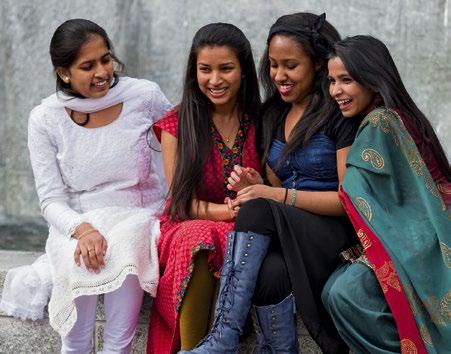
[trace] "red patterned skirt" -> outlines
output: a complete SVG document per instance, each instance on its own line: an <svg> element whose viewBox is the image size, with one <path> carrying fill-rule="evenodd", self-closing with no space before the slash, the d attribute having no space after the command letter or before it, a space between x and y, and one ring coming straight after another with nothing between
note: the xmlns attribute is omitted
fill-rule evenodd
<svg viewBox="0 0 451 354"><path fill-rule="evenodd" d="M205 250L209 252L208 262L212 272L218 273L223 263L223 257L225 249L226 239L228 232L233 230L234 222L203 220L188 220L180 222L172 222L168 220L168 216L164 215L161 220L161 235L158 245L160 272L160 279L158 287L157 296L154 300L151 312L147 350L148 354L160 354L173 353L179 350L180 343L179 324L179 310L193 271L194 257L199 251Z"/></svg>

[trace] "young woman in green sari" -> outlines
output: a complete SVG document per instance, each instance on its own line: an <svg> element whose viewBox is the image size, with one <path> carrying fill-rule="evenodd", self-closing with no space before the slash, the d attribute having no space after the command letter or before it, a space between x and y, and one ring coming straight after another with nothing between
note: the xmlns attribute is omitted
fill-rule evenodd
<svg viewBox="0 0 451 354"><path fill-rule="evenodd" d="M387 48L381 41L369 36L355 36L336 43L328 64L331 96L336 100L345 119L364 117L347 159L347 168L341 190L341 199L358 235L365 252L360 258L342 266L331 276L323 290L322 299L340 334L355 353L449 353L451 342L451 214L451 173L448 160L430 124L408 94Z"/></svg>

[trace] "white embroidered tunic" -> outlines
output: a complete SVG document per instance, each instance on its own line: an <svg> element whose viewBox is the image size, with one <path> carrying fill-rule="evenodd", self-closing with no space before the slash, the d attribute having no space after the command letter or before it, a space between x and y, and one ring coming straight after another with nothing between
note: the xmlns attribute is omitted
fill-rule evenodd
<svg viewBox="0 0 451 354"><path fill-rule="evenodd" d="M149 146L157 147L156 139L151 136L151 125L171 106L156 83L128 78L120 78L119 87L125 83L140 86L135 95L128 95L116 120L107 125L97 128L84 128L73 122L63 106L52 106L44 102L32 110L29 121L29 150L39 198L43 215L50 226L45 255L33 265L12 270L6 279L1 308L9 313L24 318L40 318L48 295L46 293L51 288L49 307L50 325L62 335L66 334L76 321L76 311L73 300L78 296L105 293L118 289L128 274L136 274L143 289L155 296L159 274L156 244L159 233L158 217L162 210L165 190L160 155ZM97 274L88 272L83 264L78 268L72 258L78 240L70 237L76 226L83 222L91 223L106 239L108 246L105 258L106 267Z"/></svg>

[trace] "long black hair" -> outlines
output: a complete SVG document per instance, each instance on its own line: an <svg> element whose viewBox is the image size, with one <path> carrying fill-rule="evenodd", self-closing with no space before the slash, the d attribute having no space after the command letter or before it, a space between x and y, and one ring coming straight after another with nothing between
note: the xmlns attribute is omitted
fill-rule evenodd
<svg viewBox="0 0 451 354"><path fill-rule="evenodd" d="M264 91L264 103L262 109L262 129L261 136L263 156L263 162L266 162L268 152L275 129L279 126L284 118L284 114L292 104L283 101L270 75L269 45L275 34L291 38L301 47L310 58L317 69L310 94L310 101L301 118L293 128L289 142L285 145L281 161L285 159L291 152L307 144L312 135L316 133L337 110L328 94L327 67L327 56L332 44L340 39L339 33L325 18L325 14L320 16L310 13L295 13L279 17L269 31L266 48L262 58L259 73L260 80Z"/></svg>
<svg viewBox="0 0 451 354"><path fill-rule="evenodd" d="M79 93L73 90L70 84L63 81L56 71L61 68L68 69L75 61L78 57L81 49L84 44L95 36L99 36L104 40L105 44L108 49L113 60L117 65L117 70L122 72L125 68L124 64L115 56L112 44L105 30L94 22L84 19L70 19L61 24L55 31L50 42L50 54L52 62L56 75L56 92L61 91L71 96L82 97ZM115 70L114 75L113 87L118 82L118 76Z"/></svg>
<svg viewBox="0 0 451 354"><path fill-rule="evenodd" d="M257 76L250 43L241 30L232 24L222 23L213 23L200 28L194 36L189 55L184 80L182 100L179 106L178 116L177 147L175 170L171 187L171 203L169 207L169 211L171 218L179 220L189 219L192 199L200 185L204 165L211 151L212 142L210 131L212 124L211 120L214 107L210 100L201 92L197 80L197 56L199 51L206 47L215 47L226 46L235 52L239 61L242 73L241 85L237 95L237 103L240 114L247 115L255 120L260 106L260 100Z"/></svg>
<svg viewBox="0 0 451 354"><path fill-rule="evenodd" d="M395 64L387 48L384 43L376 38L369 36L359 35L357 36L349 37L335 44L332 53L328 56L331 58L336 57L340 58L351 77L363 86L377 93L382 97L383 105L389 108L399 110L411 123L421 137L421 151L426 152L425 146L429 145L440 167L440 169L449 181L451 181L451 169L445 153L429 121L414 102L405 87Z"/></svg>

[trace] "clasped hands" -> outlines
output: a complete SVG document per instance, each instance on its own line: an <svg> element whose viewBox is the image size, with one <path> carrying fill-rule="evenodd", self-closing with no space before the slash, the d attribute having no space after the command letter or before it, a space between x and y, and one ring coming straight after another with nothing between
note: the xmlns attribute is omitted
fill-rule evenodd
<svg viewBox="0 0 451 354"><path fill-rule="evenodd" d="M88 223L83 223L78 225L73 236L78 240L74 255L74 260L77 266L81 265L80 257L81 257L88 271L98 273L105 267L105 257L107 249L107 240L100 234L98 230Z"/></svg>
<svg viewBox="0 0 451 354"><path fill-rule="evenodd" d="M250 167L243 167L239 165L235 165L231 174L228 178L227 189L237 192L237 196L234 200L228 197L223 201L228 207L232 217L232 219L236 218L241 205L250 200L258 198L273 198L272 193L274 189L263 184L263 180L259 172Z"/></svg>

